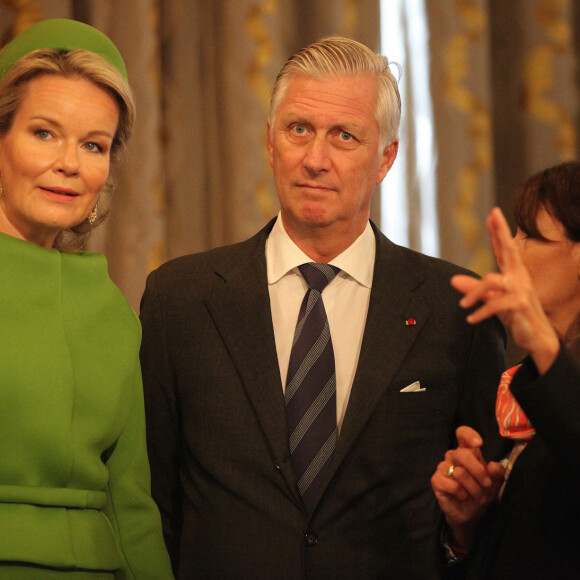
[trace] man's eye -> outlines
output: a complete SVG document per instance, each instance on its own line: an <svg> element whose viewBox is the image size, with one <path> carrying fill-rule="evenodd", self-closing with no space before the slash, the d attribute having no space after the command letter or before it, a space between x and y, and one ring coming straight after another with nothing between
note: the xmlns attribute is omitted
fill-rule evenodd
<svg viewBox="0 0 580 580"><path fill-rule="evenodd" d="M294 133L298 135L302 135L306 133L306 129L305 126L301 125L295 125L293 129Z"/></svg>
<svg viewBox="0 0 580 580"><path fill-rule="evenodd" d="M340 136L341 140L345 141L349 141L353 140L353 136L349 133L345 131L341 131L340 134Z"/></svg>

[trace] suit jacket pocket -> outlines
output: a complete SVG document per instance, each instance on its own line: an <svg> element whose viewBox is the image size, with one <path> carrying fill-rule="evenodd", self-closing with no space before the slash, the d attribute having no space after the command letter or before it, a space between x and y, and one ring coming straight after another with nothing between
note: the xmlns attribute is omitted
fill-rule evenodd
<svg viewBox="0 0 580 580"><path fill-rule="evenodd" d="M408 392L400 392L400 390L393 390L389 399L389 405L392 412L400 414L409 414L436 413L441 410L442 402L436 391L430 390L427 385L424 391Z"/></svg>

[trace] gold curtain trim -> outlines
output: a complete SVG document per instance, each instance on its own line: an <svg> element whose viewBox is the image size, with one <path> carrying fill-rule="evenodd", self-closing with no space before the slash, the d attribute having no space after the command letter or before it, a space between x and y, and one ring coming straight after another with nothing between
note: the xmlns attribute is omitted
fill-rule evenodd
<svg viewBox="0 0 580 580"><path fill-rule="evenodd" d="M162 84L159 64L161 59L160 52L160 15L158 6L154 4L150 7L147 17L147 25L154 45L148 65L148 72L151 84L157 95L161 95L162 89ZM157 219L166 227L167 208L165 183L160 172L155 176L152 188L152 198ZM164 231L158 237L149 251L148 264L149 271L158 268L167 258L167 238L168 232ZM161 128L157 134L157 141L159 145L159 151L164 151L164 135Z"/></svg>
<svg viewBox="0 0 580 580"><path fill-rule="evenodd" d="M16 11L14 20L6 36L3 40L3 44L8 42L25 30L34 24L44 19L44 13L42 8L36 0L0 0L4 5Z"/></svg>
<svg viewBox="0 0 580 580"><path fill-rule="evenodd" d="M572 115L563 106L550 96L555 87L554 69L556 60L564 54L572 50L572 32L569 21L566 16L571 13L572 8L568 0L543 0L538 6L536 14L538 23L550 41L534 48L526 60L524 75L525 94L524 105L525 112L539 121L553 127L554 131L553 143L562 160L574 159L577 148L577 134Z"/></svg>
<svg viewBox="0 0 580 580"><path fill-rule="evenodd" d="M464 245L470 251L470 258L467 267L477 272L487 271L492 265L491 255L487 246L482 243L482 221L475 208L481 186L481 180L484 173L490 169L492 156L491 129L491 121L489 112L484 103L465 83L468 77L472 72L469 52L472 45L481 42L487 27L487 17L474 0L456 0L455 5L466 30L453 36L445 49L445 70L443 86L443 93L450 103L466 115L466 138L473 146L474 154L471 161L459 170L458 181L458 195L454 213Z"/></svg>
<svg viewBox="0 0 580 580"><path fill-rule="evenodd" d="M277 0L264 0L259 4L253 4L250 8L244 26L246 32L253 41L255 49L248 67L246 77L249 85L257 96L264 110L268 113L270 96L270 84L267 72L267 66L272 60L274 41L265 21L268 16L274 13L277 8Z"/></svg>
<svg viewBox="0 0 580 580"><path fill-rule="evenodd" d="M345 36L354 36L358 26L359 22L359 12L360 0L347 0L346 3L344 13L344 20L345 24L344 27L345 33L344 31Z"/></svg>
<svg viewBox="0 0 580 580"><path fill-rule="evenodd" d="M263 2L251 5L244 24L244 29L253 42L255 49L246 72L247 83L256 96L266 115L268 114L270 98L270 84L268 66L273 59L274 47L273 37L266 23L266 19L277 11L278 7L277 0L263 0ZM264 170L254 188L254 200L263 218L268 220L276 211L275 197L269 187L270 179L270 173L269 158L264 145L261 152L264 159Z"/></svg>

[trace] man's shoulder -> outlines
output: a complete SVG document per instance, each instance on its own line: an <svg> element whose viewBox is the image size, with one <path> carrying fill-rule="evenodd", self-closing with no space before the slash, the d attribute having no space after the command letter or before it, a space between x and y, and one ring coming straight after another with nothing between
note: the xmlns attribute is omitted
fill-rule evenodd
<svg viewBox="0 0 580 580"><path fill-rule="evenodd" d="M160 266L155 270L156 275L164 277L169 276L176 275L180 276L187 272L196 271L201 271L209 268L213 269L217 266L237 263L238 260L247 254L246 247L248 242L241 242L225 246L222 246L205 251L185 255L171 259Z"/></svg>
<svg viewBox="0 0 580 580"><path fill-rule="evenodd" d="M468 269L438 257L431 256L409 248L395 244L379 231L375 227L375 232L377 239L377 260L388 265L394 264L403 271L407 270L411 272L423 274L427 276L444 278L448 280L452 276L458 274L463 274L478 277L476 273Z"/></svg>
<svg viewBox="0 0 580 580"><path fill-rule="evenodd" d="M181 278L192 276L198 277L205 272L212 272L242 267L247 261L265 258L265 243L273 222L270 222L267 226L250 238L241 242L214 248L206 251L189 254L171 259L156 269L153 273L157 279L164 279Z"/></svg>
<svg viewBox="0 0 580 580"><path fill-rule="evenodd" d="M449 277L454 275L461 274L479 277L479 275L469 269L441 258L432 256L404 248L408 253L413 254L414 259L423 262L428 270L434 273L445 277Z"/></svg>

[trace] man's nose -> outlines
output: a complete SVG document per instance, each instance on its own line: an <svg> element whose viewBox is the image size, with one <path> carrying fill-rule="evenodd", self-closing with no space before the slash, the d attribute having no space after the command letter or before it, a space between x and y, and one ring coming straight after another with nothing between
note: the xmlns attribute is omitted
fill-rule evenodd
<svg viewBox="0 0 580 580"><path fill-rule="evenodd" d="M330 167L330 146L326 139L322 136L315 136L306 147L304 162L304 166L313 174L317 174L323 171L327 171Z"/></svg>

